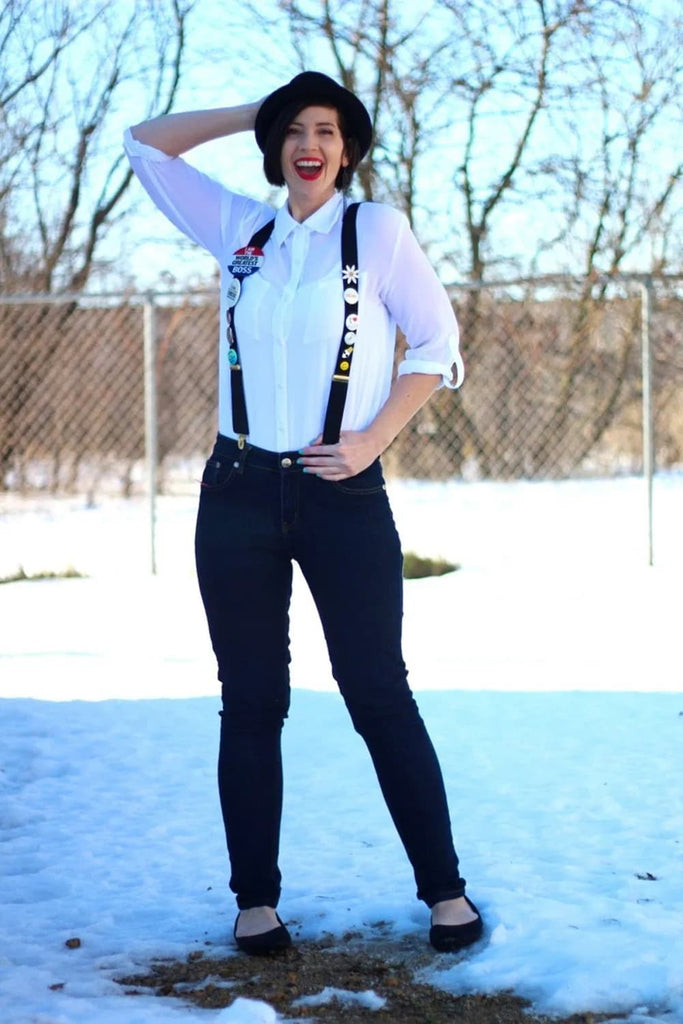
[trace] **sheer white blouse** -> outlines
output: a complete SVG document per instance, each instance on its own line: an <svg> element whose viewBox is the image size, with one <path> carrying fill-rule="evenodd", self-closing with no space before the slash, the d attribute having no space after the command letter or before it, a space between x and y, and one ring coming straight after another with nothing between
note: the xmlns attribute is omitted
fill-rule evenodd
<svg viewBox="0 0 683 1024"><path fill-rule="evenodd" d="M338 193L301 224L293 219L285 205L276 212L273 232L265 247L262 270L246 279L234 313L249 421L249 443L275 452L292 451L312 442L321 432L342 331L344 311L341 258L341 225L345 199ZM362 430L373 420L388 397L392 380L396 325L405 333L408 347L397 373L441 374L445 386L459 387L464 373L458 346L458 329L450 301L403 215L383 204L362 203L357 218L359 265L359 323L342 429ZM234 251L248 244L255 231L275 215L270 206L232 192L188 163L135 140L128 129L124 144L134 171L157 208L189 238L215 255L221 269L221 300L218 366L218 430L234 438L226 332L226 288L232 278L226 268Z"/></svg>

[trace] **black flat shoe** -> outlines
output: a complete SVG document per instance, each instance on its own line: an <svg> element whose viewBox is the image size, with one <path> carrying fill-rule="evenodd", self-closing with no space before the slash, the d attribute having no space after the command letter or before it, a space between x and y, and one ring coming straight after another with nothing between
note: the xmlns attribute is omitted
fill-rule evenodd
<svg viewBox="0 0 683 1024"><path fill-rule="evenodd" d="M481 937L483 929L483 922L477 907L465 896L467 902L473 912L477 914L476 920L459 925L431 925L429 935L429 940L432 946L439 952L456 952L474 943Z"/></svg>
<svg viewBox="0 0 683 1024"><path fill-rule="evenodd" d="M277 914L278 926L265 932L247 936L237 936L236 932L239 913L234 928L234 937L237 947L243 952L250 955L266 955L289 948L292 944L291 935Z"/></svg>

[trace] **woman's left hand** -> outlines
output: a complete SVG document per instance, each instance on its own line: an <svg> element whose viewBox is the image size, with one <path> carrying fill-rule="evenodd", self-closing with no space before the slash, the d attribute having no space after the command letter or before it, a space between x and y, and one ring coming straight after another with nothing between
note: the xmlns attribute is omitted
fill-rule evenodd
<svg viewBox="0 0 683 1024"><path fill-rule="evenodd" d="M340 441L333 445L323 445L321 435L312 444L302 448L300 461L306 471L331 482L344 480L363 471L386 449L402 428L423 405L441 381L440 374L409 373L398 377L393 383L388 399L374 420L362 431L341 431Z"/></svg>
<svg viewBox="0 0 683 1024"><path fill-rule="evenodd" d="M316 474L321 478L332 482L346 479L359 473L373 463L382 450L367 431L342 431L338 443L331 445L322 444L322 436L318 437L312 444L301 449L299 463L303 465L306 472Z"/></svg>

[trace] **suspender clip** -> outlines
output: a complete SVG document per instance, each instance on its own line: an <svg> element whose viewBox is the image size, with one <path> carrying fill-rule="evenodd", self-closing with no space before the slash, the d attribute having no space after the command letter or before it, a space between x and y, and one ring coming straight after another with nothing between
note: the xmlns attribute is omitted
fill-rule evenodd
<svg viewBox="0 0 683 1024"><path fill-rule="evenodd" d="M237 441L237 448L241 451L245 448L246 438L245 434L240 434Z"/></svg>

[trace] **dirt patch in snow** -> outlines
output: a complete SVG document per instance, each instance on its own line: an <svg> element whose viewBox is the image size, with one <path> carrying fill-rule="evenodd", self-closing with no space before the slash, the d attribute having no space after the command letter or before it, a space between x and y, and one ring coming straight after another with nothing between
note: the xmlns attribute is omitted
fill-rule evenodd
<svg viewBox="0 0 683 1024"><path fill-rule="evenodd" d="M383 1021L395 1024L598 1024L619 1015L583 1013L557 1019L529 1013L529 1004L512 993L454 995L426 981L426 973L450 968L468 953L451 956L432 953L419 937L372 939L352 932L342 937L316 942L298 941L291 949L265 957L248 957L239 953L222 957L211 956L209 951L196 950L184 961L156 961L145 972L116 979L130 996L151 990L160 997L174 997L204 1008L229 1007L238 997L260 1000L273 1006L285 1020L325 1024L379 1024ZM311 1004L305 997L318 996L326 989L325 1002ZM351 994L374 993L374 997L365 995L366 1006Z"/></svg>

